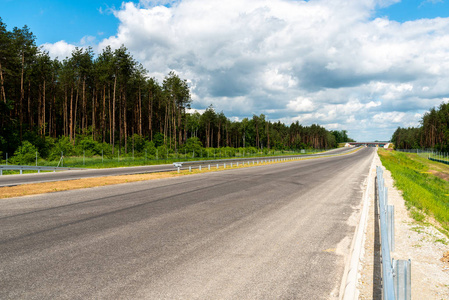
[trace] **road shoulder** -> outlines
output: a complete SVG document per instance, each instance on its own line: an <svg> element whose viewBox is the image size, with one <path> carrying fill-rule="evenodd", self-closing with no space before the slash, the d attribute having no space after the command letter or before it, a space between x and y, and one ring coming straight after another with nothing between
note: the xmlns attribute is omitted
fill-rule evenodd
<svg viewBox="0 0 449 300"><path fill-rule="evenodd" d="M400 191L395 188L391 173L382 166L380 159L376 153L375 159L376 164L384 169L385 184L389 190L389 203L395 206L395 250L392 254L392 258L399 259L411 259L412 283L412 299L449 299L449 263L440 260L445 252L449 251L448 239L432 225L423 225L411 219ZM364 254L361 258L361 270L358 285L359 293L359 299L381 299L381 284L376 284L380 279L380 251L376 203L371 202L368 218L368 225L366 231ZM371 192L374 200L374 186Z"/></svg>

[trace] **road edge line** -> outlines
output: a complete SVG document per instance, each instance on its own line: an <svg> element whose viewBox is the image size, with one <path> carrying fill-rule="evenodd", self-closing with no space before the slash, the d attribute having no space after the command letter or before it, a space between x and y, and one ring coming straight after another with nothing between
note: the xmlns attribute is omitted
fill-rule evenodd
<svg viewBox="0 0 449 300"><path fill-rule="evenodd" d="M363 250L366 236L366 230L369 206L370 190L373 185L372 175L375 168L375 159L376 151L373 155L369 171L366 189L365 188L362 204L362 212L360 216L360 220L355 231L350 250L350 258L346 265L343 278L340 289L340 293L339 300L349 300L358 299L359 293L357 285L359 274L359 265L363 254Z"/></svg>

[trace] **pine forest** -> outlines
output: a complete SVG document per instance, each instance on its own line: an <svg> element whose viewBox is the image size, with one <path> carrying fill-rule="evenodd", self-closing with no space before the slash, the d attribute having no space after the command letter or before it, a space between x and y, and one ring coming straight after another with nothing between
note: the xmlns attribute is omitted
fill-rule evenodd
<svg viewBox="0 0 449 300"><path fill-rule="evenodd" d="M7 153L11 157L37 152L40 158L52 160L57 159L62 151L66 155L78 155L87 151L90 155L106 154L110 156L144 152L151 156L159 147L161 153L183 153L198 149L231 149L243 148L250 152L278 150L335 148L338 143L349 141L346 131L329 131L320 125L303 126L297 122L288 126L280 122L270 122L264 114L250 116L239 121L232 121L221 112L216 112L212 104L202 114L189 110L191 103L191 93L187 80L181 78L174 72L168 73L162 82L148 77L147 72L139 62L135 60L124 45L114 50L109 46L96 56L91 48L77 48L65 59L51 59L49 54L36 45L36 38L28 27L8 29L0 17L0 144L1 160L5 160ZM27 162L22 160L16 160L17 164Z"/></svg>

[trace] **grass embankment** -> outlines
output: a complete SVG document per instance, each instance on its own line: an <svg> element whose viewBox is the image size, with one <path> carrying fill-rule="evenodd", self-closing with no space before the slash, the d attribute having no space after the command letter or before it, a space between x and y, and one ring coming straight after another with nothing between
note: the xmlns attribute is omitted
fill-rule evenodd
<svg viewBox="0 0 449 300"><path fill-rule="evenodd" d="M448 180L449 176L449 166L439 163L433 162L424 157L419 156L416 154L403 153L394 151L388 151L380 149L378 153L385 168L389 170L394 178L396 187L403 192L403 196L407 206L413 218L418 221L425 221L426 215L436 220L449 237L449 184Z"/></svg>

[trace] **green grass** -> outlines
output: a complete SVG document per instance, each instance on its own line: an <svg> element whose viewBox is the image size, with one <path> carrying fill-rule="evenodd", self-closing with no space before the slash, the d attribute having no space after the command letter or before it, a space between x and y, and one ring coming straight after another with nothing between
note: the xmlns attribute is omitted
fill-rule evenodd
<svg viewBox="0 0 449 300"><path fill-rule="evenodd" d="M413 218L418 221L423 221L424 217L423 213L433 217L437 221L439 222L445 231L449 231L449 182L429 173L431 170L441 170L442 167L436 163L428 160L415 154L404 153L379 149L379 155L383 165L391 172L394 179L396 187L403 192L403 196L409 209Z"/></svg>

